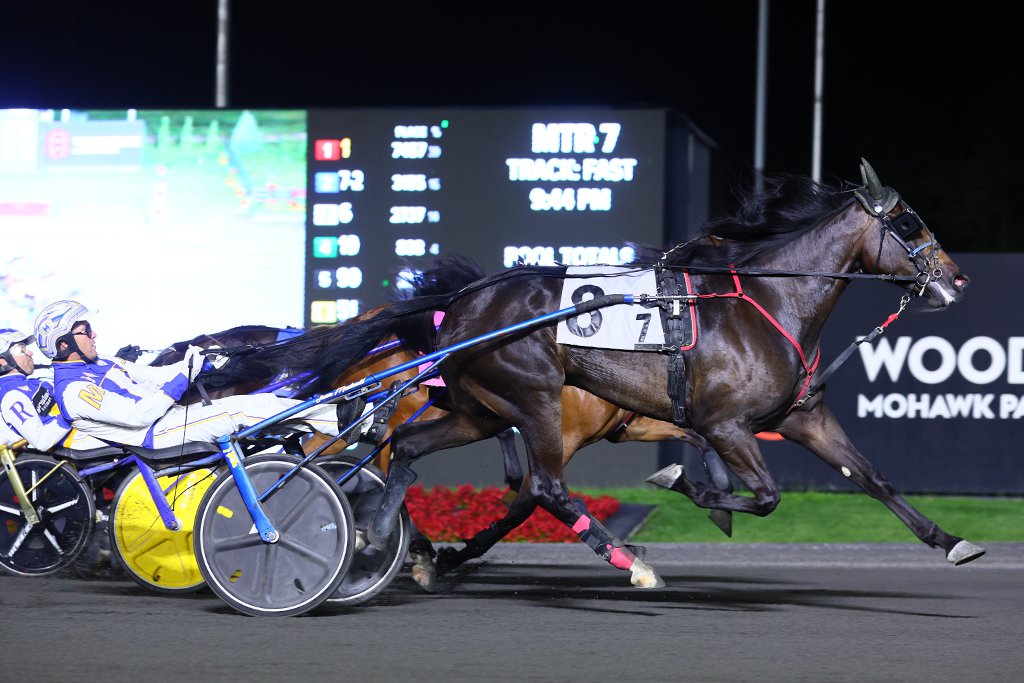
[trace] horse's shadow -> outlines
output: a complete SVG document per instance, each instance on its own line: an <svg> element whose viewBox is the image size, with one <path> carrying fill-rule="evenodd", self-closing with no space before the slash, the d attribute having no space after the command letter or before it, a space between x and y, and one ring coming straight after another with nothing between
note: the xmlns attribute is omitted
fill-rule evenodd
<svg viewBox="0 0 1024 683"><path fill-rule="evenodd" d="M560 567L558 575L550 574L551 565L518 564L514 566L497 566L475 561L437 579L434 594L428 594L404 572L370 606L387 607L440 599L483 599L533 602L542 607L590 612L610 612L654 616L664 615L666 611L685 610L734 612L777 612L793 607L805 607L873 613L956 619L975 618L969 615L913 609L918 600L953 599L957 596L901 591L860 590L847 588L823 588L797 580L757 576L727 576L694 574L683 571L661 574L668 586L659 589L643 590L627 586L625 577L615 574L601 575L586 567ZM903 606L894 606L898 600Z"/></svg>

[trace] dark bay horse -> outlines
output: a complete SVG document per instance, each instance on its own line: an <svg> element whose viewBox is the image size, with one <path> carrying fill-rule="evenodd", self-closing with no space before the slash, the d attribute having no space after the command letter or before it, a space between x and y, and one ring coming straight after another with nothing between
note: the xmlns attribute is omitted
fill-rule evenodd
<svg viewBox="0 0 1024 683"><path fill-rule="evenodd" d="M564 467L576 453L587 446L606 439L615 443L678 440L692 445L701 451L713 481L722 489L730 486L724 466L702 437L667 422L633 414L579 388L567 386L561 392L561 453ZM525 521L537 506L529 492L529 473L521 470L512 431L506 430L497 434L504 458L506 482L515 493L509 513L466 541L462 549L446 547L438 548L436 568L432 562L433 553L429 539L415 536L410 548L414 579L425 588L430 589L436 572L442 574L470 560L481 556ZM444 396L417 416L429 399L425 386L401 400L389 422L387 436L414 417L418 421L432 421L444 417L448 411ZM345 386L373 374L415 359L419 353L402 345L358 363L334 382L336 386ZM390 444L382 450L377 462L378 467L387 472L390 462ZM308 452L328 438L314 433L304 447ZM713 520L724 532L731 519L713 516ZM401 380L412 379L415 369L394 377Z"/></svg>
<svg viewBox="0 0 1024 683"><path fill-rule="evenodd" d="M566 386L562 391L563 439L564 466L582 448L605 439L613 442L679 440L701 449L713 479L723 488L730 486L722 463L701 437L668 423L630 413L578 388ZM154 359L150 365L164 365L181 360L189 345L222 348L233 354L249 349L258 354L281 341L298 337L303 330L247 325L197 337L170 345ZM440 548L437 570L442 573L483 554L527 519L505 516L466 542L464 549ZM415 295L426 296L440 292L452 293L484 276L479 267L459 257L443 260L442 272L425 271L414 287ZM420 353L407 345L397 345L359 360L331 382L331 388L345 386L367 376L415 359ZM427 406L428 393L425 386L401 399L382 438L390 437L394 428L413 419L434 420L447 414L442 407ZM498 435L504 457L506 480L517 496L526 498L530 511L536 507L522 485L529 472L522 472L511 429ZM419 537L411 548L415 579L427 588L433 582L432 550L428 539ZM271 373L265 372L222 387L217 381L207 394L212 398L255 391L264 387ZM327 435L313 433L302 444L308 454L329 440ZM387 471L390 460L390 445L385 445L375 463L381 470ZM378 307L342 324L349 325L374 317L387 307ZM322 455L332 455L345 449L349 444L339 441L324 450ZM391 379L408 380L416 373L412 370ZM714 522L724 529L729 520L713 516ZM331 328L318 327L311 330L318 334L330 334ZM308 390L299 387L295 396L308 395ZM200 400L197 391L188 396L193 401Z"/></svg>
<svg viewBox="0 0 1024 683"><path fill-rule="evenodd" d="M773 180L766 192L750 197L736 216L711 224L710 237L671 249L656 265L690 272L696 294L702 341L686 355L686 415L689 427L708 441L755 496L739 496L694 484L679 485L699 506L767 515L778 505L779 495L753 434L772 430L805 447L893 511L926 544L943 549L949 562L962 565L985 551L941 529L906 502L853 445L824 402L822 390L800 403L816 368L816 350L827 317L852 279L862 274L882 274L915 295L924 307L939 311L962 299L969 282L908 205L891 188L883 187L869 167L863 168L864 185L846 191L792 176ZM660 420L670 420L674 411L666 389L667 358L663 355L557 345L553 322L486 341L448 356L441 368L448 387L450 412L435 420L404 425L395 430L392 462L383 503L368 533L375 545L388 536L400 501L415 476L409 465L424 454L492 437L513 425L520 430L528 449L530 499L576 531L582 540L614 566L631 572L631 583L645 588L663 584L653 570L568 496L563 478L562 385L576 386L622 408ZM423 312L442 309L448 312L436 338L440 348L558 310L565 269L530 267L499 273L456 294L397 304L386 312L349 330L344 350L323 359L326 363L347 363L379 339L424 318ZM524 515L527 501L516 501L509 515Z"/></svg>

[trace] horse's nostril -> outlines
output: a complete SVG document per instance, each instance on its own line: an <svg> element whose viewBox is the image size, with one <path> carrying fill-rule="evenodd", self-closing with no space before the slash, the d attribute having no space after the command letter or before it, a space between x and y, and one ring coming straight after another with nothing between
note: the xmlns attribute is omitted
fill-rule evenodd
<svg viewBox="0 0 1024 683"><path fill-rule="evenodd" d="M968 286L970 282L970 278L965 275L961 274L952 279L952 283L958 291L963 291Z"/></svg>

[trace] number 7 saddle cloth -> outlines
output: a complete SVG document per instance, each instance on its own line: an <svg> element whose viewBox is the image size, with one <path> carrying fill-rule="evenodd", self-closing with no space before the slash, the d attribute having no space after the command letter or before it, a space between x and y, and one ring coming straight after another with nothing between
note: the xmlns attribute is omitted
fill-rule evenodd
<svg viewBox="0 0 1024 683"><path fill-rule="evenodd" d="M559 321L555 340L561 344L619 350L658 352L672 352L691 349L696 344L697 322L694 301L690 299L646 304L622 304L610 306ZM567 267L559 308L566 308L606 294L659 295L671 296L692 295L689 275L684 272L609 266Z"/></svg>

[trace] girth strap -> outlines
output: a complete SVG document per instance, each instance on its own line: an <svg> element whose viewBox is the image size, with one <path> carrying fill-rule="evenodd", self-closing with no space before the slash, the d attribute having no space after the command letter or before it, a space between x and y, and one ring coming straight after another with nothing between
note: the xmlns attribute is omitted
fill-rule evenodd
<svg viewBox="0 0 1024 683"><path fill-rule="evenodd" d="M686 412L687 390L685 357L680 349L685 346L689 316L688 304L678 299L660 302L662 309L665 326L666 345L664 350L669 354L667 384L667 393L671 400L672 410L672 422L683 429L689 425ZM659 293L664 296L679 296L682 292L675 272L668 268L656 268L656 276Z"/></svg>

